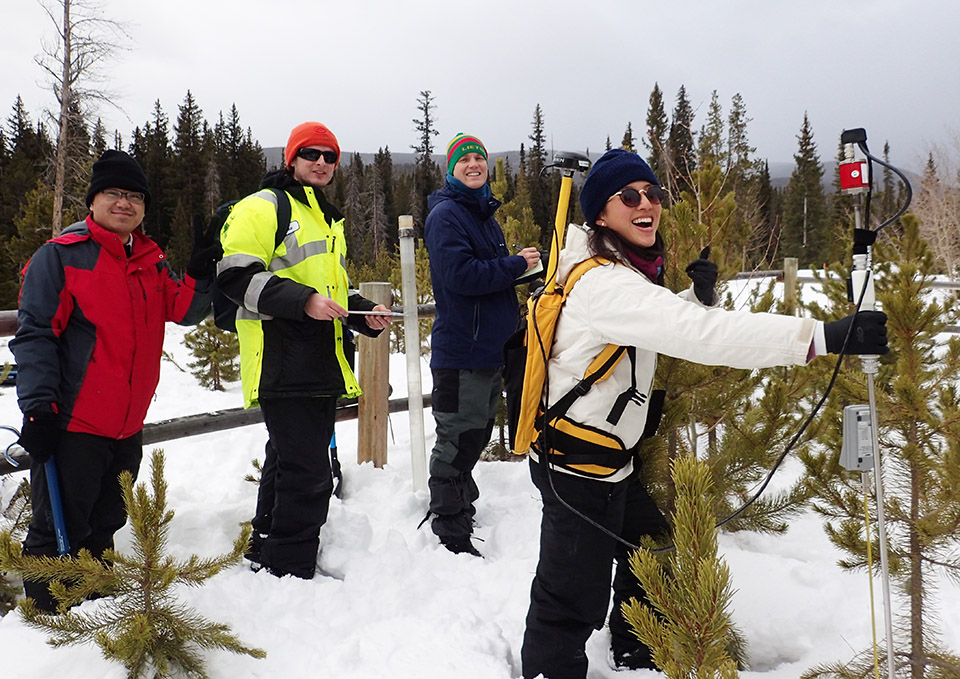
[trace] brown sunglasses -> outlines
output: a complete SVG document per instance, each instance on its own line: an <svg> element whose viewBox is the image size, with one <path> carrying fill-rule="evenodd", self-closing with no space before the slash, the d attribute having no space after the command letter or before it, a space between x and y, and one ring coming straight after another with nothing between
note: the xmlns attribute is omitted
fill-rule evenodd
<svg viewBox="0 0 960 679"><path fill-rule="evenodd" d="M646 196L648 200L651 204L658 205L663 201L666 196L665 191L659 186L655 185L651 185L643 189L637 189L628 187L617 192L610 197L607 202L615 197L619 197L622 203L629 208L634 208L640 205L643 196Z"/></svg>

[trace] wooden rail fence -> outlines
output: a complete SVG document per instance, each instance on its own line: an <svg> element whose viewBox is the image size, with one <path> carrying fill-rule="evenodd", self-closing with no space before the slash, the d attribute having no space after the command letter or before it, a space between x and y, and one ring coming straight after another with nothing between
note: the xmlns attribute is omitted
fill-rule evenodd
<svg viewBox="0 0 960 679"><path fill-rule="evenodd" d="M340 401L337 410L337 421L359 419L358 448L358 462L371 461L379 468L386 464L387 417L389 413L406 411L409 405L406 398L388 399L389 333L384 333L378 338L358 337L358 376L365 394L358 399ZM144 424L144 445L152 445L164 441L261 423L263 419L259 409L234 408ZM744 272L735 275L733 279L775 278L785 281L787 301L796 299L796 286L820 282L812 276L798 276L795 262L788 259L784 270ZM0 475L29 468L29 456L19 446L12 446L8 454L19 466L10 463L0 454ZM367 283L361 285L361 292L370 298L390 305L390 286L385 283ZM0 310L0 336L12 336L17 330L16 310ZM929 285L936 289L960 289L960 281L934 281ZM418 318L435 316L435 304L418 305ZM423 394L423 405L428 408L432 403L430 394ZM960 326L948 326L944 331L952 333L960 332ZM393 307L393 311L402 311L401 307Z"/></svg>

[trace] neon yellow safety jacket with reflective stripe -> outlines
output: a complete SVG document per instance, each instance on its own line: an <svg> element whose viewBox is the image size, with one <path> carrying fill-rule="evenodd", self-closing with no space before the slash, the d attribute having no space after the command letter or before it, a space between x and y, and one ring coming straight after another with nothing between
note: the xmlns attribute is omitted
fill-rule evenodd
<svg viewBox="0 0 960 679"><path fill-rule="evenodd" d="M277 233L277 195L265 189L238 202L225 222L221 234L224 255L218 266L218 287L239 305L236 324L240 346L241 374L245 408L258 405L260 399L299 396L359 396L360 388L343 352L344 329L340 321L319 321L305 315L304 307L309 296L316 291L348 309L370 310L375 303L349 292L349 281L345 266L345 242L342 215L316 190L289 180L282 185L291 203L291 223L279 226L286 232L282 242L275 248ZM351 326L369 336L379 334L363 325Z"/></svg>

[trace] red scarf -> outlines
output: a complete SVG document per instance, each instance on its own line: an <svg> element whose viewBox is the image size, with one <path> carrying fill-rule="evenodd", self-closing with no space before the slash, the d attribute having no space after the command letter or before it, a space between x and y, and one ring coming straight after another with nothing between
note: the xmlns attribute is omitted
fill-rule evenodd
<svg viewBox="0 0 960 679"><path fill-rule="evenodd" d="M665 244L659 232L657 232L655 242L652 246L645 248L637 247L623 240L618 238L622 246L622 251L626 256L631 265L640 271L652 282L663 285L662 273L664 264Z"/></svg>

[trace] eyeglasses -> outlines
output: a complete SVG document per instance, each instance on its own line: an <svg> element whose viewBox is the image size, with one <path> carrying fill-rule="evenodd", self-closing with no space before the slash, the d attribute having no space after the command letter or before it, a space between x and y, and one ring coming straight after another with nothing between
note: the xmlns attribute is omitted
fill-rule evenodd
<svg viewBox="0 0 960 679"><path fill-rule="evenodd" d="M113 189L106 189L100 192L111 202L116 202L122 199L126 199L130 203L136 205L144 205L146 197L144 193L133 191L121 191Z"/></svg>
<svg viewBox="0 0 960 679"><path fill-rule="evenodd" d="M338 159L338 153L332 150L322 150L305 147L299 149L296 155L310 162L316 162L322 157L326 164L335 164Z"/></svg>
<svg viewBox="0 0 960 679"><path fill-rule="evenodd" d="M643 189L627 188L617 192L610 197L607 202L618 196L623 204L631 209L639 206L642 200L642 196L646 196L648 200L651 204L658 205L662 202L666 195L663 189L656 185L651 185Z"/></svg>

